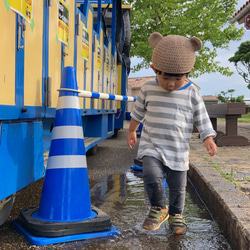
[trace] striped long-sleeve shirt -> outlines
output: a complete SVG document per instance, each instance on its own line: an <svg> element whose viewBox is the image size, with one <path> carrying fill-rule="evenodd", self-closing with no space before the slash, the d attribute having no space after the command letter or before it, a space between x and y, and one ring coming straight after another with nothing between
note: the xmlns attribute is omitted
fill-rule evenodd
<svg viewBox="0 0 250 250"><path fill-rule="evenodd" d="M207 137L216 135L207 112L203 101L196 87L190 82L182 88L172 92L166 92L154 79L145 83L141 89L133 110L131 114L132 118L139 122L143 122L143 127L137 156L140 160L144 156L152 156L162 161L164 165L173 170L184 171L189 169L189 144L193 129L193 123L197 127L202 141Z"/></svg>

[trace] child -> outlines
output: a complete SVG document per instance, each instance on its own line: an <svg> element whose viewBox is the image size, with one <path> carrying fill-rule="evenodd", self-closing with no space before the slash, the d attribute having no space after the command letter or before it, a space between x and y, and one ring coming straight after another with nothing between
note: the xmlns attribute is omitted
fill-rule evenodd
<svg viewBox="0 0 250 250"><path fill-rule="evenodd" d="M186 234L187 227L182 215L184 207L187 178L187 171L189 168L189 144L193 129L193 123L197 128L210 156L216 155L217 147L213 140L216 135L209 118L203 101L196 87L187 78L190 71L194 69L195 59L195 51L199 51L202 47L202 43L199 38L194 37L190 39L176 35L169 35L164 37L158 33L153 33L149 38L149 44L154 48L151 67L156 75L155 80L148 81L142 87L136 102L135 107L131 114L131 120L127 137L127 142L130 149L136 141L136 131L140 123L143 122L143 127L137 157L143 161L143 178L146 192L147 192L151 206L148 216L144 221L143 228L149 230L155 230L159 228L163 222L169 219L170 229L176 234ZM163 173L166 172L166 179L169 189L169 207L166 206L166 200L162 183Z"/></svg>

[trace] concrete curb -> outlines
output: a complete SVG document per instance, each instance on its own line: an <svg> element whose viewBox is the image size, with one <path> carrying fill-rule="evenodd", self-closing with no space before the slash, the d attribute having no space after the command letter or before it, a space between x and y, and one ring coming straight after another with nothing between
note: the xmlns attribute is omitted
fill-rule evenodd
<svg viewBox="0 0 250 250"><path fill-rule="evenodd" d="M197 164L195 165L190 162L190 170L188 171L188 175L194 186L212 214L228 241L232 249L243 250L250 249L250 199L233 184L221 176L220 173L207 164Z"/></svg>

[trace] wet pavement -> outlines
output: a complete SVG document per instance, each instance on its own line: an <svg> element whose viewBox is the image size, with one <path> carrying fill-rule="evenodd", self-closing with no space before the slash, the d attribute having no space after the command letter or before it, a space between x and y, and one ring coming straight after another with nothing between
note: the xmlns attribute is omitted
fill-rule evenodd
<svg viewBox="0 0 250 250"><path fill-rule="evenodd" d="M173 236L169 230L167 221L161 228L153 232L144 230L141 226L148 212L147 200L144 192L143 183L140 174L131 172L130 168L136 155L137 145L132 150L127 147L126 142L127 126L123 130L118 132L118 138L111 138L99 144L97 155L87 157L88 173L90 186L91 204L99 208L110 216L113 224L122 230L120 235L107 238L103 238L44 246L32 246L19 234L11 226L11 221L18 216L20 209L39 205L43 179L31 185L18 194L10 217L0 230L0 249L157 249L231 249L221 231L220 227L228 237L228 233L221 224L225 224L234 234L234 241L238 242L239 249L245 249L241 247L247 238L249 221L243 214L249 211L248 203L247 190L237 186L221 176L221 170L225 171L229 162L240 158L240 162L237 169L239 174L242 165L247 171L247 162L243 163L239 153L246 149L238 148L236 156L231 153L237 149L230 148L219 149L217 157L209 158L202 147L202 143L197 139L197 134L194 134L191 143L190 159L191 163L190 179L201 179L205 182L196 183L197 188L205 197L206 204L201 201L190 183L187 188L186 204L184 214L189 229L185 236ZM220 189L219 184L223 185L223 189L228 195L221 198L217 194ZM214 202L215 211L209 212L206 207L211 207L210 202ZM237 215L246 218L245 224L239 221ZM249 148L244 152L244 157L249 157ZM244 208L244 212L240 213L235 210L240 207ZM244 231L247 236L241 235L242 241L238 233ZM216 169L212 165L220 165L220 169ZM223 214L227 215L227 222L223 219ZM234 210L234 214L230 213L230 208ZM219 199L212 198L212 193ZM249 181L243 179L247 186ZM228 150L227 156L223 153ZM243 199L239 194L245 195ZM221 209L220 204L225 207ZM205 189L206 184L209 188ZM220 226L218 227L217 220Z"/></svg>
<svg viewBox="0 0 250 250"><path fill-rule="evenodd" d="M188 233L184 236L174 236L169 229L167 222L163 224L161 228L154 232L143 230L142 225L143 221L147 215L148 209L148 205L144 190L143 182L141 176L136 173L128 172L126 174L116 175L105 177L91 189L92 204L96 205L111 216L113 224L117 226L121 229L121 234L111 239L88 240L84 242L78 242L78 244L87 249L176 249L231 249L225 239L222 235L217 224L212 220L211 216L206 209L204 205L199 199L190 185L188 187L187 192L185 214L185 218L188 225Z"/></svg>

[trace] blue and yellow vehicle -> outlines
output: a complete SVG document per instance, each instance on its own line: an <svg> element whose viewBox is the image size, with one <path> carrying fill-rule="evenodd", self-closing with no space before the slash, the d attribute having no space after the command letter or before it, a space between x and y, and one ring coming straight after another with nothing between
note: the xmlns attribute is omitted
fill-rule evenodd
<svg viewBox="0 0 250 250"><path fill-rule="evenodd" d="M89 0L5 0L0 2L1 35L0 58L0 210L0 226L6 220L11 210L15 195L21 189L43 177L45 173L44 152L49 150L61 79L61 75L64 67L71 66L76 69L78 89L113 94L126 95L126 86L130 63L129 57L130 41L130 7L121 4L121 0L106 1L100 0L93 1ZM85 98L80 98L80 102L86 153L95 153L98 143L111 136L116 135L118 130L122 128L126 103L117 101Z"/></svg>

